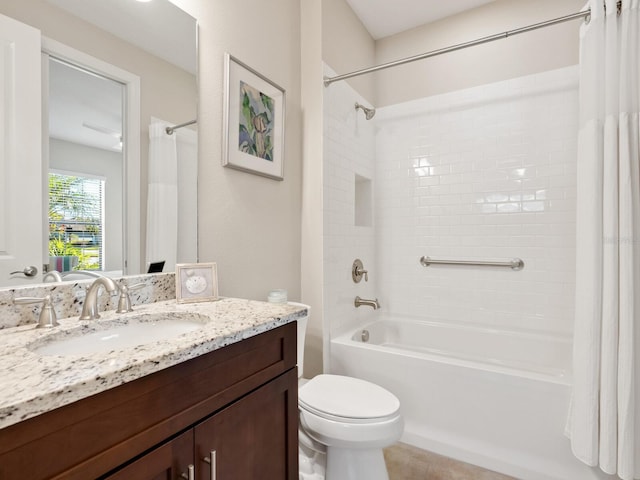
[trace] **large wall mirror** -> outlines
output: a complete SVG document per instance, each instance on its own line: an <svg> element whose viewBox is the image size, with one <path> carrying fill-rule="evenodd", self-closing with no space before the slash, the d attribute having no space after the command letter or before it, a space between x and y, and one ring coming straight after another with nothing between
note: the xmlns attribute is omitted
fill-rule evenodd
<svg viewBox="0 0 640 480"><path fill-rule="evenodd" d="M98 270L114 276L147 272L150 263L165 262L164 271L173 271L176 262L197 261L197 134L194 125L197 113L197 27L194 19L167 0L138 1L130 0L6 0L0 3L3 24L0 53L4 81L0 82L0 102L7 113L0 125L4 148L0 156L0 167L7 186L0 197L0 286L41 283L46 267L63 271L71 269ZM167 133L167 127L184 124L189 125ZM36 42L37 58L31 52ZM62 278L74 278L65 272Z"/></svg>

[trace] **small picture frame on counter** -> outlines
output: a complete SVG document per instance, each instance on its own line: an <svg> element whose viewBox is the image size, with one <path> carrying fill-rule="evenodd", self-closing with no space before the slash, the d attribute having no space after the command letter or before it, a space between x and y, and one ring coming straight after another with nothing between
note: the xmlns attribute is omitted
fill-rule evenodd
<svg viewBox="0 0 640 480"><path fill-rule="evenodd" d="M217 267L215 262L210 263L176 264L176 271L175 275L176 285L176 299L177 303L189 303L213 301L218 299Z"/></svg>

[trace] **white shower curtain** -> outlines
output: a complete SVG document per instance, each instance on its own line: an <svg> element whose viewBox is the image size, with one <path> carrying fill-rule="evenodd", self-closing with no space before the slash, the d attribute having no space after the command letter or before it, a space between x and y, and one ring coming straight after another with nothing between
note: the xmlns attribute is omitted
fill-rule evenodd
<svg viewBox="0 0 640 480"><path fill-rule="evenodd" d="M167 135L165 128L174 125L152 117L152 121L149 127L149 145L146 254L147 265L152 262L165 261L164 272L173 272L177 263L191 263L197 261L197 132L186 128L175 130L172 135Z"/></svg>
<svg viewBox="0 0 640 480"><path fill-rule="evenodd" d="M580 60L580 128L578 140L576 306L573 365L573 396L567 429L574 453L581 461L627 480L640 478L640 169L639 165L640 27L639 0L622 0L620 15L616 10L616 0L590 0L591 20L582 26Z"/></svg>
<svg viewBox="0 0 640 480"><path fill-rule="evenodd" d="M165 271L174 271L177 256L178 200L177 151L176 134L168 135L164 129L171 124L153 118L149 128L149 153L148 176L146 255L147 263L161 261L165 261Z"/></svg>

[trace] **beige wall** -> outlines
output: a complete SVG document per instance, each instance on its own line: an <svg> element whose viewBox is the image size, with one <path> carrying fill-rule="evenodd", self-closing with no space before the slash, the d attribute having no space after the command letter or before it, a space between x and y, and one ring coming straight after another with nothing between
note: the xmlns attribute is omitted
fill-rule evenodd
<svg viewBox="0 0 640 480"><path fill-rule="evenodd" d="M199 260L217 262L221 295L265 300L270 289L287 288L291 301L300 299L301 172L302 162L300 88L300 2L296 0L245 0L172 0L199 21L199 83L200 90L199 113ZM277 181L222 167L223 61L225 51L233 55L282 87L286 90L286 133L285 138L284 181Z"/></svg>
<svg viewBox="0 0 640 480"><path fill-rule="evenodd" d="M578 60L578 31L581 21L576 20L566 23L427 59L376 73L376 98L378 107L447 92L576 64ZM584 7L584 0L498 0L481 7L377 41L375 63L379 64L473 40L486 36L533 24L579 11Z"/></svg>
<svg viewBox="0 0 640 480"><path fill-rule="evenodd" d="M301 293L303 302L311 306L311 315L308 322L306 338L304 376L309 378L323 371L323 354L326 350L324 337L323 286L324 279L323 250L323 106L324 86L322 82L323 73L322 52L322 24L321 3L313 1L301 1L301 15L302 35L301 42L302 76L303 153L302 198Z"/></svg>
<svg viewBox="0 0 640 480"><path fill-rule="evenodd" d="M324 318L323 301L324 294L323 215L323 100L325 89L323 82L323 61L338 74L374 65L375 59L375 42L345 0L302 1L302 21L303 29L302 57L304 136L304 170L303 183L302 284L303 300L313 307L308 329L305 354L305 376L310 377L323 371L328 362L330 345L329 334L330 319ZM355 89L370 103L376 105L374 76L364 76L347 81Z"/></svg>
<svg viewBox="0 0 640 480"><path fill-rule="evenodd" d="M196 117L197 84L193 75L139 49L55 7L43 0L0 0L0 13L35 27L45 36L116 66L140 77L141 85L141 140L140 144L141 162L141 244L144 249L145 241L147 176L148 140L148 125L152 116L172 122L180 123Z"/></svg>
<svg viewBox="0 0 640 480"><path fill-rule="evenodd" d="M375 65L375 42L366 29L345 0L322 0L322 57L324 62L338 74L342 74L368 67ZM369 75L346 80L350 85L372 104L376 105L374 76Z"/></svg>

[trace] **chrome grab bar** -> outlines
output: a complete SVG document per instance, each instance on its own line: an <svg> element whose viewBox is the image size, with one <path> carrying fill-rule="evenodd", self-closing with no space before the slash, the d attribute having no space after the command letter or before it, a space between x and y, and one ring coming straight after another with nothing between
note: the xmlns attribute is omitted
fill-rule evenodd
<svg viewBox="0 0 640 480"><path fill-rule="evenodd" d="M524 261L519 258L514 258L508 261L501 262L499 261L485 261L463 260L443 260L433 259L427 256L421 256L420 261L421 265L425 267L436 264L449 265L460 265L481 266L504 267L509 267L516 271L524 269Z"/></svg>

